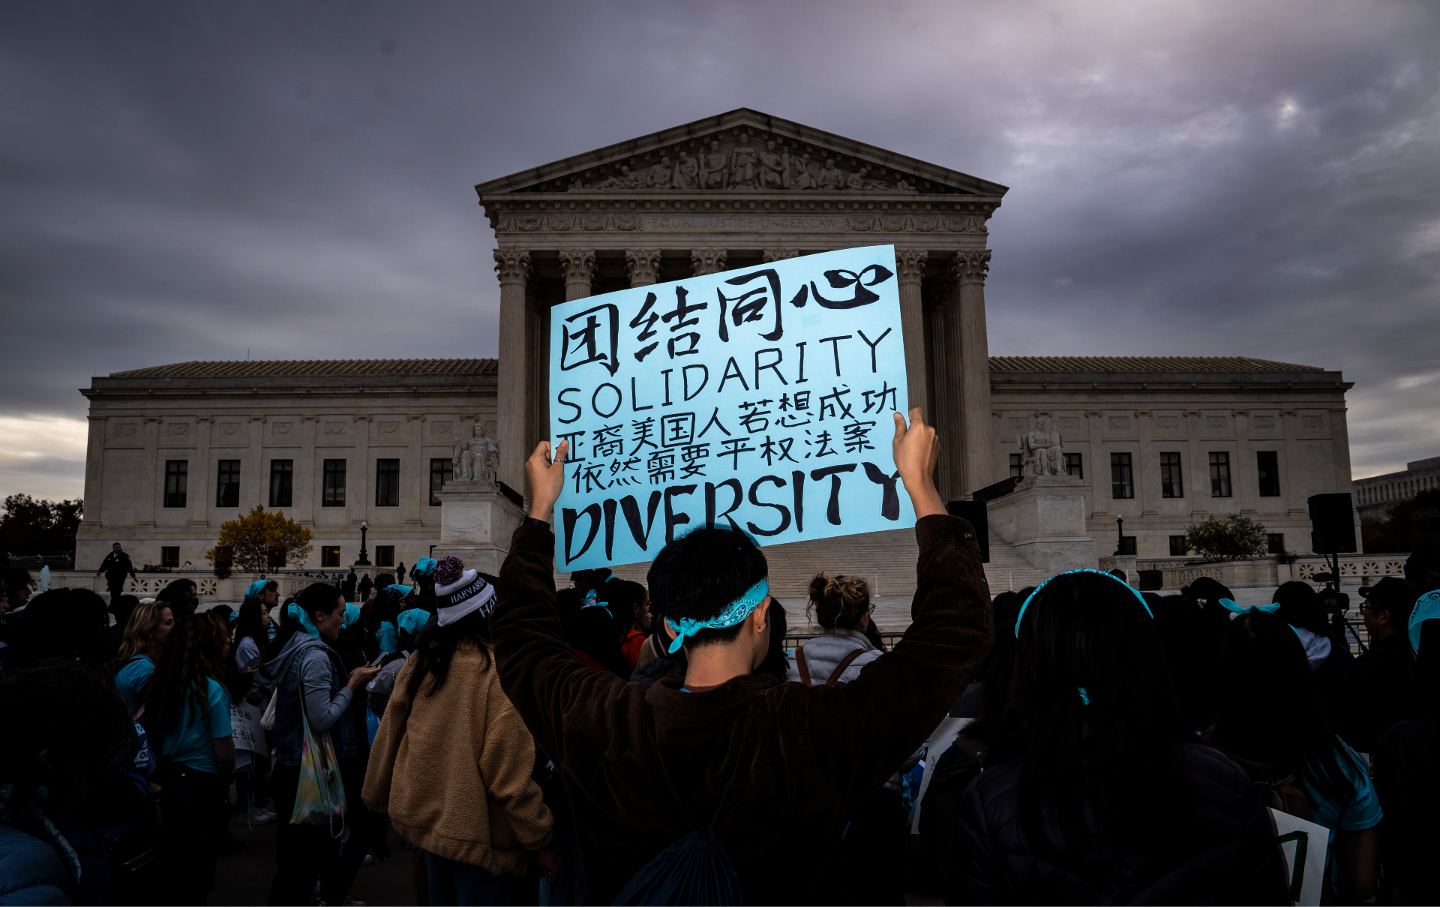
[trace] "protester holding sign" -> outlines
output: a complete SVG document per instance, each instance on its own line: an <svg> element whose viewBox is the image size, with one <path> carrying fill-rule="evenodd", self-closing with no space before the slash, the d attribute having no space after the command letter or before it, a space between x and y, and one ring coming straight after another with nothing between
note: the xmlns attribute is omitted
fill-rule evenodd
<svg viewBox="0 0 1440 907"><path fill-rule="evenodd" d="M567 445L540 444L526 465L531 507L502 570L494 632L501 682L544 752L560 767L573 811L589 887L585 901L642 900L648 897L699 898L676 878L660 878L683 861L646 865L671 846L717 869L721 896L761 904L805 901L810 887L793 866L818 864L848 810L870 793L929 735L971 676L990 643L989 599L973 530L967 522L947 515L931 478L938 457L935 433L915 410L909 425L895 413L891 456L916 514L920 555L912 624L899 644L848 685L827 689L783 683L773 675L752 673L771 650L766 558L745 533L723 526L701 527L663 547L649 573L649 590L688 656L686 674L645 686L587 669L564 641L554 606L554 540L547 522L565 479Z"/></svg>

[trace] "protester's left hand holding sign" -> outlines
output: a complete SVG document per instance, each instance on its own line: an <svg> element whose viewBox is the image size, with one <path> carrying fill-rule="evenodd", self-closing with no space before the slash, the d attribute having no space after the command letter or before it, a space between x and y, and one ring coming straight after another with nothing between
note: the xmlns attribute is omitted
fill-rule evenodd
<svg viewBox="0 0 1440 907"><path fill-rule="evenodd" d="M562 441L558 446L552 461L550 442L541 440L526 462L525 469L530 498L528 516L534 519L548 522L555 503L564 485L564 464L568 448L568 441Z"/></svg>

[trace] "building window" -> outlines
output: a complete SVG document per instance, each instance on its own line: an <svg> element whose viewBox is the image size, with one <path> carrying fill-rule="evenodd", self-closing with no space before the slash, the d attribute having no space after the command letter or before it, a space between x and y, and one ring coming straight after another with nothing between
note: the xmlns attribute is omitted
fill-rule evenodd
<svg viewBox="0 0 1440 907"><path fill-rule="evenodd" d="M1130 499L1134 497L1132 462L1132 454L1126 453L1111 453L1110 458L1111 463L1112 499Z"/></svg>
<svg viewBox="0 0 1440 907"><path fill-rule="evenodd" d="M1211 496L1218 498L1227 498L1232 496L1231 485L1230 460L1228 452L1209 452L1209 465L1211 485Z"/></svg>
<svg viewBox="0 0 1440 907"><path fill-rule="evenodd" d="M1285 537L1283 533L1267 533L1267 553L1277 555L1286 553L1285 544Z"/></svg>
<svg viewBox="0 0 1440 907"><path fill-rule="evenodd" d="M1083 457L1081 453L1064 453L1066 473L1070 476L1083 480L1084 476L1083 461Z"/></svg>
<svg viewBox="0 0 1440 907"><path fill-rule="evenodd" d="M344 507L346 500L346 470L347 462L343 459L325 459L323 462L322 507Z"/></svg>
<svg viewBox="0 0 1440 907"><path fill-rule="evenodd" d="M1188 555L1189 549L1186 543L1186 535L1169 535L1169 552L1171 556L1179 557Z"/></svg>
<svg viewBox="0 0 1440 907"><path fill-rule="evenodd" d="M1117 555L1122 556L1135 556L1137 553L1137 544L1136 537L1132 535L1121 535L1119 541Z"/></svg>
<svg viewBox="0 0 1440 907"><path fill-rule="evenodd" d="M341 563L341 547L337 545L321 546L321 566L329 568L339 567Z"/></svg>
<svg viewBox="0 0 1440 907"><path fill-rule="evenodd" d="M376 567L393 567L395 564L395 547L392 545L377 545L375 550L376 552Z"/></svg>
<svg viewBox="0 0 1440 907"><path fill-rule="evenodd" d="M1160 452L1161 480L1162 498L1180 498L1184 496L1181 456L1180 452Z"/></svg>
<svg viewBox="0 0 1440 907"><path fill-rule="evenodd" d="M431 458L430 465L429 506L440 506L441 502L437 494L443 489L444 484L453 478L453 461L449 458Z"/></svg>
<svg viewBox="0 0 1440 907"><path fill-rule="evenodd" d="M1278 453L1274 451L1256 451L1259 497L1277 497L1281 495L1278 471Z"/></svg>
<svg viewBox="0 0 1440 907"><path fill-rule="evenodd" d="M239 459L223 459L218 461L216 493L216 506L228 508L239 507L240 463Z"/></svg>
<svg viewBox="0 0 1440 907"><path fill-rule="evenodd" d="M1022 454L1012 452L1009 456L1009 474L1011 478L1019 478L1023 477L1024 471L1024 459Z"/></svg>
<svg viewBox="0 0 1440 907"><path fill-rule="evenodd" d="M377 459L375 507L392 507L399 506L400 463L399 459Z"/></svg>
<svg viewBox="0 0 1440 907"><path fill-rule="evenodd" d="M180 567L180 561L179 554L180 550L179 546L161 546L161 555L160 566L167 568L174 569Z"/></svg>
<svg viewBox="0 0 1440 907"><path fill-rule="evenodd" d="M293 495L293 460L289 459L271 460L269 506L274 507L292 507Z"/></svg>
<svg viewBox="0 0 1440 907"><path fill-rule="evenodd" d="M168 508L182 508L186 506L188 478L188 460L167 460L165 464L165 473L163 507Z"/></svg>

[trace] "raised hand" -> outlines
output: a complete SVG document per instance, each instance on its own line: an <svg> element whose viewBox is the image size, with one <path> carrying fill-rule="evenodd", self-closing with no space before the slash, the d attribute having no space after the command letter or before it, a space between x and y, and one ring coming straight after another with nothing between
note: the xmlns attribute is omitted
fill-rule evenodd
<svg viewBox="0 0 1440 907"><path fill-rule="evenodd" d="M904 415L894 412L895 430L892 447L897 470L915 509L917 518L929 515L943 514L947 511L932 478L938 462L939 442L935 429L924 422L922 410L914 407L910 412L908 427Z"/></svg>
<svg viewBox="0 0 1440 907"><path fill-rule="evenodd" d="M524 465L530 504L528 516L546 522L563 487L564 477L564 464L568 451L568 441L562 441L556 450L552 461L550 442L541 440Z"/></svg>

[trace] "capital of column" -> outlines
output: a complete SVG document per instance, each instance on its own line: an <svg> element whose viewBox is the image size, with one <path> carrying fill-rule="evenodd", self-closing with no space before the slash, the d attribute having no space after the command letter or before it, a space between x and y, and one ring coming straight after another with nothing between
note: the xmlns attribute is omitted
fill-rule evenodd
<svg viewBox="0 0 1440 907"><path fill-rule="evenodd" d="M595 252L591 250L563 250L559 253L563 279L567 281L583 281L588 284L592 279L595 267Z"/></svg>
<svg viewBox="0 0 1440 907"><path fill-rule="evenodd" d="M763 251L763 261L767 263L794 258L800 256L800 250L795 249L777 248L768 248Z"/></svg>
<svg viewBox="0 0 1440 907"><path fill-rule="evenodd" d="M928 252L924 250L898 249L896 254L899 282L904 283L920 283L923 277L928 256Z"/></svg>
<svg viewBox="0 0 1440 907"><path fill-rule="evenodd" d="M494 253L495 267L501 286L524 283L530 271L530 258L528 250L512 248L497 248Z"/></svg>
<svg viewBox="0 0 1440 907"><path fill-rule="evenodd" d="M971 283L983 283L987 273L991 258L991 250L957 250L954 266L956 279L962 284Z"/></svg>
<svg viewBox="0 0 1440 907"><path fill-rule="evenodd" d="M726 264L727 249L706 248L692 250L692 267L694 275L702 275L714 273L725 270Z"/></svg>
<svg viewBox="0 0 1440 907"><path fill-rule="evenodd" d="M658 282L660 264L662 252L658 249L627 249L625 253L627 272L632 286L650 285Z"/></svg>

